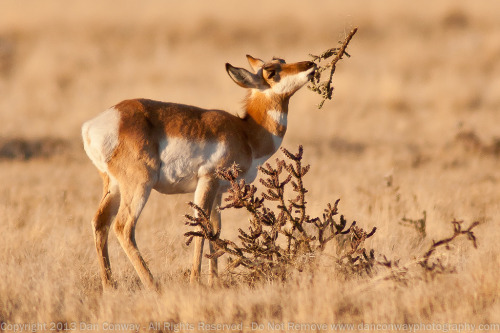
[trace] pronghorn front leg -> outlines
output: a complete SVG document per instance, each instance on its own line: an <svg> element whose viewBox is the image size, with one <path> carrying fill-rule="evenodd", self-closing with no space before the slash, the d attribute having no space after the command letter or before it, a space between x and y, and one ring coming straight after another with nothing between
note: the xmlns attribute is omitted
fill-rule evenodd
<svg viewBox="0 0 500 333"><path fill-rule="evenodd" d="M199 178L194 197L194 203L199 207L209 216L211 215L212 208L218 192L218 180L213 177L207 176ZM191 284L199 283L201 270L201 264L203 253L204 237L195 237L194 244L195 245L194 250L193 265L190 278ZM195 210L195 216L199 215Z"/></svg>
<svg viewBox="0 0 500 333"><path fill-rule="evenodd" d="M211 221L212 227L214 232L218 232L221 227L221 214L219 208L221 204L222 198L222 194L217 194L216 198L213 205L211 215ZM209 286L213 286L217 283L218 273L218 258L212 258L209 262ZM214 244L210 241L209 246L211 255L215 254L215 248Z"/></svg>

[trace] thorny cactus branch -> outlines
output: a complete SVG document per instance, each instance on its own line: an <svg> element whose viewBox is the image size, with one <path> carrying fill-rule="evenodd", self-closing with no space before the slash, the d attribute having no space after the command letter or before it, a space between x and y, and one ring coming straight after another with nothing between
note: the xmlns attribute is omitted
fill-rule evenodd
<svg viewBox="0 0 500 333"><path fill-rule="evenodd" d="M332 81L336 68L337 62L345 55L350 57L346 50L349 43L358 29L354 28L347 36L343 42L339 42L340 47L331 48L323 52L318 56L310 54L313 62L317 63L317 69L311 83L308 88L322 96L322 101L318 105L318 109L321 109L325 101L332 99L333 91ZM330 67L330 72L328 76L328 80L321 82L322 73ZM335 58L325 65L321 65L321 62L333 56Z"/></svg>
<svg viewBox="0 0 500 333"><path fill-rule="evenodd" d="M440 262L431 264L429 262L432 255L438 248L443 246L447 246L456 238L461 235L465 235L473 244L474 248L477 248L477 241L472 229L481 224L477 221L473 222L466 230L462 230L462 225L463 221L452 220L452 224L454 229L453 235L447 238L438 241L433 243L425 254L424 254L420 264L426 271L433 272L438 266L442 271L444 268Z"/></svg>

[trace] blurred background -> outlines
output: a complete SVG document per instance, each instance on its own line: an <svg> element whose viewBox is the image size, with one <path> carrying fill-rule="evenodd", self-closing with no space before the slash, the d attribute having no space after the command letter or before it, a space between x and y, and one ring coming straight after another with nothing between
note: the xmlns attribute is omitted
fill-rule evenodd
<svg viewBox="0 0 500 333"><path fill-rule="evenodd" d="M499 4L494 1L430 1L402 3L398 1L389 1L382 5L364 1L310 1L242 2L152 1L145 3L129 1L70 2L49 0L21 2L9 1L0 3L0 133L2 137L77 137L81 122L125 98L142 97L237 111L244 92L228 79L224 69L225 61L237 66L246 66L246 53L266 59L277 55L291 61L308 60L308 53L318 53L335 45L355 26L360 28L349 49L353 57L340 62L335 78L335 98L321 112L315 109L315 96L303 90L293 101L289 132L304 139L315 140L337 136L348 139L392 140L396 134L399 140L430 144L453 137L460 128L475 130L486 140L495 136L500 96L500 23L496 15Z"/></svg>

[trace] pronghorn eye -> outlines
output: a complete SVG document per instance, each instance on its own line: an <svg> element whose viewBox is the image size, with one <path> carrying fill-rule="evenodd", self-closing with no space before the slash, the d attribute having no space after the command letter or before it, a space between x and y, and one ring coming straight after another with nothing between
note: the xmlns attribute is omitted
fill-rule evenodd
<svg viewBox="0 0 500 333"><path fill-rule="evenodd" d="M267 73L267 78L270 79L275 76L276 72L275 70L268 70Z"/></svg>

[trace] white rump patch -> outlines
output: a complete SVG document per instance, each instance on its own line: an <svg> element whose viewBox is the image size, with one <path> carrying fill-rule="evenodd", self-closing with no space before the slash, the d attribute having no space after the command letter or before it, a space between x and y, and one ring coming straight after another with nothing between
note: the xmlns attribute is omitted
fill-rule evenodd
<svg viewBox="0 0 500 333"><path fill-rule="evenodd" d="M287 125L287 113L279 111L273 109L267 111L268 115L274 122L280 126L286 127Z"/></svg>
<svg viewBox="0 0 500 333"><path fill-rule="evenodd" d="M309 81L308 75L315 69L311 67L309 70L297 73L297 74L285 76L281 78L281 80L271 88L274 93L279 94L284 94L291 93L295 91L301 87Z"/></svg>
<svg viewBox="0 0 500 333"><path fill-rule="evenodd" d="M102 172L108 172L107 164L118 144L118 136L120 116L118 111L114 108L110 108L82 125L82 134L85 151L97 168Z"/></svg>

